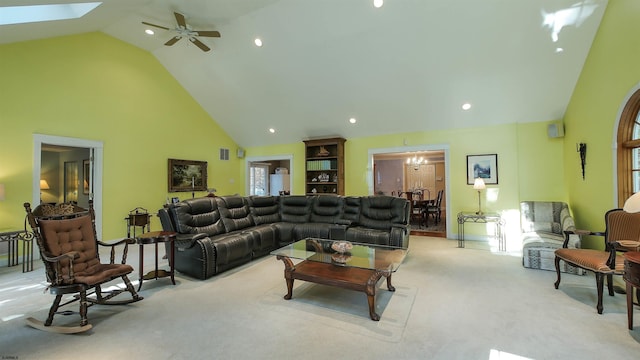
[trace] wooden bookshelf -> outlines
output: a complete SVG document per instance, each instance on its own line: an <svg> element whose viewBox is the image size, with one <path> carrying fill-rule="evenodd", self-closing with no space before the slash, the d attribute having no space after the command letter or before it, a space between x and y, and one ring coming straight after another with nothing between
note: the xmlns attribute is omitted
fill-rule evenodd
<svg viewBox="0 0 640 360"><path fill-rule="evenodd" d="M343 138L329 138L325 139L305 140L305 193L308 195L344 195L344 144L346 140Z"/></svg>

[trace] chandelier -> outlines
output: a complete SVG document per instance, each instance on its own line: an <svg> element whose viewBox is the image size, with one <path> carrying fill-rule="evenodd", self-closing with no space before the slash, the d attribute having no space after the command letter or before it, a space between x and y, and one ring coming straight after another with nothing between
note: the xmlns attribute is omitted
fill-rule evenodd
<svg viewBox="0 0 640 360"><path fill-rule="evenodd" d="M419 157L418 159L417 155L412 157L407 158L406 164L408 165L406 166L413 166L414 170L419 170L419 166L422 164L426 164L427 162L427 160L422 157Z"/></svg>

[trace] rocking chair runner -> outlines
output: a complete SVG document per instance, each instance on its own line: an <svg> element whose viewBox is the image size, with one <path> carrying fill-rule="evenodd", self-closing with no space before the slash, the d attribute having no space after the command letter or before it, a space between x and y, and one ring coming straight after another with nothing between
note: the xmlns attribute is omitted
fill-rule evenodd
<svg viewBox="0 0 640 360"><path fill-rule="evenodd" d="M40 205L32 211L29 203L24 204L28 221L36 238L49 283L48 290L56 296L45 323L30 317L26 323L35 328L47 331L62 333L74 333L86 331L92 327L87 318L87 309L94 304L117 305L126 304L141 300L127 276L134 269L125 263L129 244L134 244L136 240L126 239L110 244L98 241L95 229L95 215L92 202L90 202L88 211L70 204L63 204L52 209L50 205ZM81 319L79 326L52 326L53 318L58 312L58 308L79 300L80 304L79 312ZM101 285L120 277L126 287L103 293ZM98 245L110 247L110 264L104 264L99 261ZM115 247L124 244L122 259L120 264L115 263ZM116 301L109 300L126 291L131 294L131 299ZM62 297L67 294L76 294L73 298L61 304ZM72 312L60 312L67 315Z"/></svg>

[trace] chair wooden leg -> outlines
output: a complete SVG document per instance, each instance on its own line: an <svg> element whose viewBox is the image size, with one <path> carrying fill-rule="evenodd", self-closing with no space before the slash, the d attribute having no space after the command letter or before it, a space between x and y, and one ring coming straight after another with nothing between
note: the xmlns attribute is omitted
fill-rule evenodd
<svg viewBox="0 0 640 360"><path fill-rule="evenodd" d="M612 274L608 274L607 277L607 285L609 293L610 296L614 296L613 278L613 276Z"/></svg>
<svg viewBox="0 0 640 360"><path fill-rule="evenodd" d="M555 267L557 275L557 279L555 283L554 282L555 289L558 289L559 287L560 282L561 278L560 265L560 258L556 256L555 259Z"/></svg>
<svg viewBox="0 0 640 360"><path fill-rule="evenodd" d="M605 275L601 273L596 272L595 275L596 278L597 292L598 301L596 306L598 314L602 314L603 310L603 297L604 279Z"/></svg>
<svg viewBox="0 0 640 360"><path fill-rule="evenodd" d="M126 275L123 275L122 278L125 284L126 288L131 294L134 301L142 300L143 299L136 291L134 287Z"/></svg>
<svg viewBox="0 0 640 360"><path fill-rule="evenodd" d="M56 296L52 305L50 308L48 316L46 321L45 322L45 326L51 326L54 316L56 313L59 307L60 301L61 303L62 295L60 294L56 295Z"/></svg>
<svg viewBox="0 0 640 360"><path fill-rule="evenodd" d="M79 293L80 298L80 313L81 321L80 326L86 326L88 323L87 312L88 306L87 301L86 290L84 290Z"/></svg>

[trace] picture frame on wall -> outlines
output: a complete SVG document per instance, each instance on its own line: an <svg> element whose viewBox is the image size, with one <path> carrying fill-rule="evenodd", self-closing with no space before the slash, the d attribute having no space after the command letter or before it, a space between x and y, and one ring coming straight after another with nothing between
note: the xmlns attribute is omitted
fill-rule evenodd
<svg viewBox="0 0 640 360"><path fill-rule="evenodd" d="M494 185L498 184L498 165L497 154L483 154L479 155L467 155L467 185L473 185L476 178L482 178L487 185Z"/></svg>
<svg viewBox="0 0 640 360"><path fill-rule="evenodd" d="M170 192L207 191L207 162L201 161L184 160L176 159L168 159L168 191Z"/></svg>

